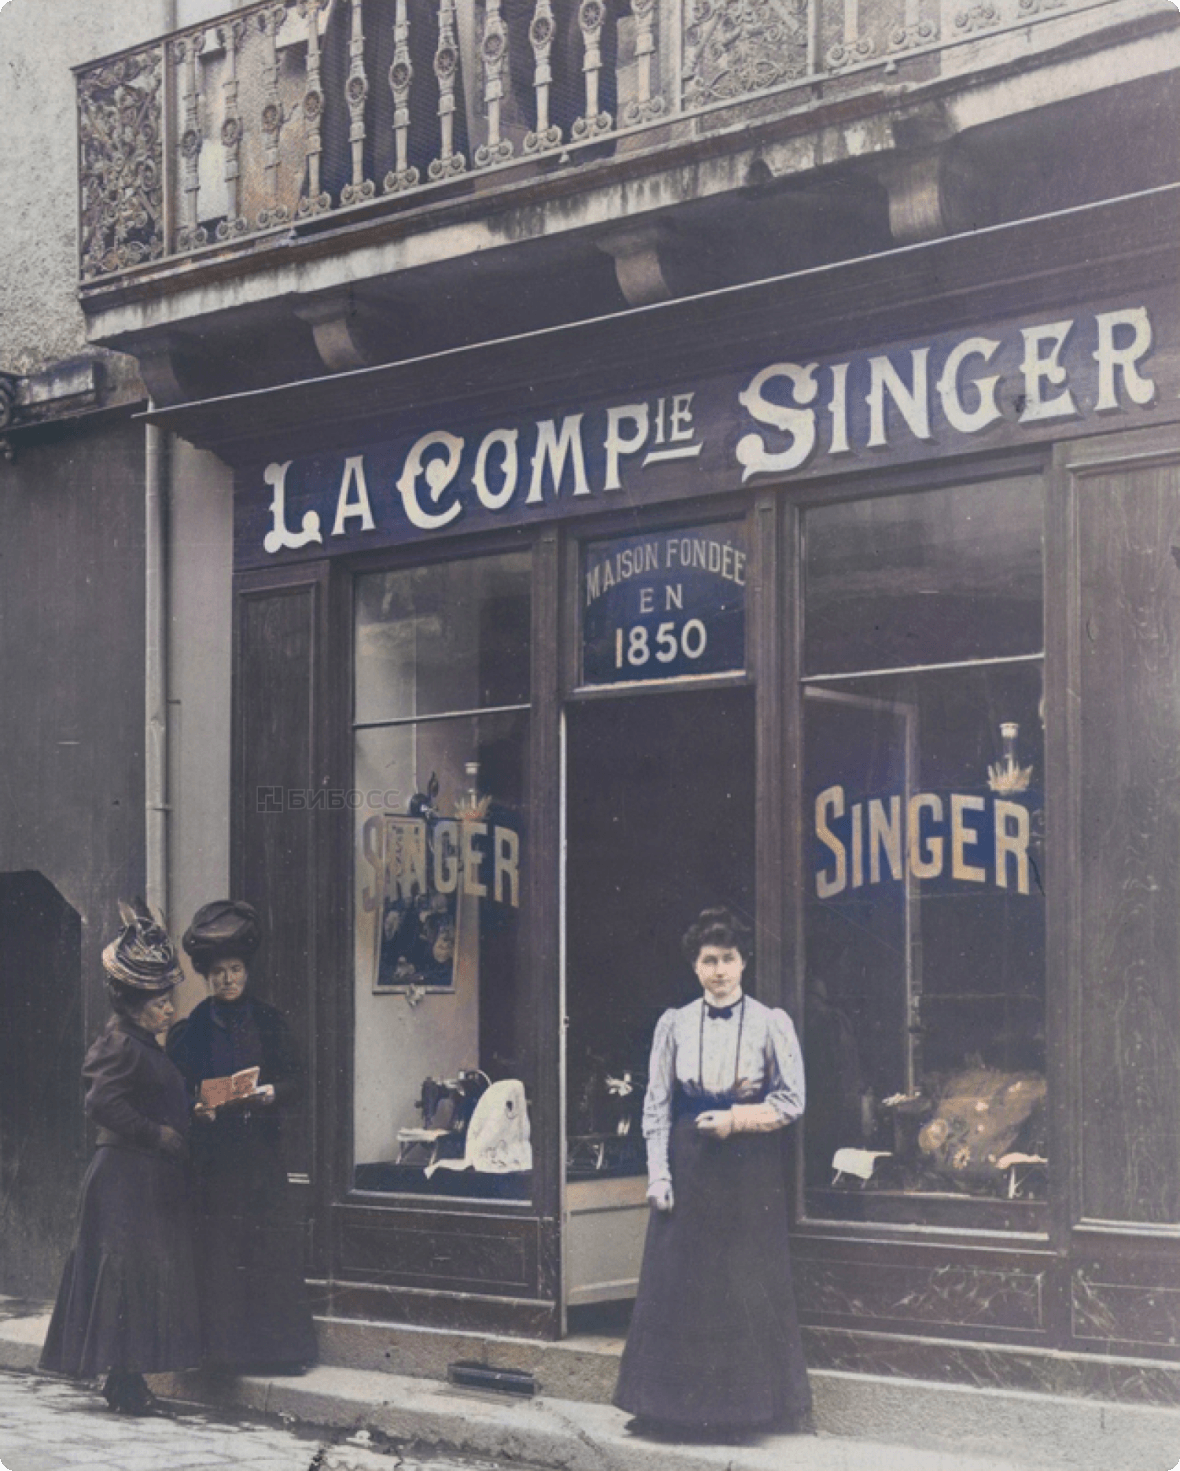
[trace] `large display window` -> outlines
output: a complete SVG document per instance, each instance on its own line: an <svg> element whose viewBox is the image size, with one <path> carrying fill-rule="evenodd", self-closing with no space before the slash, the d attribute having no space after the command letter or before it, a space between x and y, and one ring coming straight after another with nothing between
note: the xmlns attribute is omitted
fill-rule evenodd
<svg viewBox="0 0 1180 1471"><path fill-rule="evenodd" d="M1042 565L1043 496L1039 480L1024 479L821 506L804 514L804 633L803 637L805 1046L809 1086L805 1159L808 1214L841 1218L926 1219L933 1202L1001 1201L1000 1221L1028 1226L1047 1193L1045 1014L1045 901Z"/></svg>
<svg viewBox="0 0 1180 1471"><path fill-rule="evenodd" d="M530 553L514 553L360 576L356 581L354 643L354 950L355 1004L354 1189L369 1191L527 1200L531 1194L533 1070L524 1005L525 939L522 906L526 890L530 673Z"/></svg>

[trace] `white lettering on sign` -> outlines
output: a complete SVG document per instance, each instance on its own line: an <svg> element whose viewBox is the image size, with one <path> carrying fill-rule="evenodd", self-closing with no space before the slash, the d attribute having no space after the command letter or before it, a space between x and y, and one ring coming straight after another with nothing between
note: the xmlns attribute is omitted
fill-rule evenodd
<svg viewBox="0 0 1180 1471"><path fill-rule="evenodd" d="M411 449L402 474L397 483L407 518L415 526L425 530L439 529L451 523L462 511L462 503L456 498L444 512L433 513L424 508L419 497L418 480L424 473L432 503L437 504L458 475L464 440L446 431L435 431L422 436ZM434 457L424 462L425 453L436 446L446 450L445 458Z"/></svg>
<svg viewBox="0 0 1180 1471"><path fill-rule="evenodd" d="M565 416L559 436L553 420L539 421L536 427L536 446L532 462L532 477L526 503L533 504L543 501L542 487L545 468L549 468L554 495L559 493L567 458L572 459L574 479L574 496L583 496L591 493L586 475L584 449L581 434L582 414Z"/></svg>
<svg viewBox="0 0 1180 1471"><path fill-rule="evenodd" d="M374 530L374 524L365 476L363 455L346 458L337 504L337 511L332 536L344 535L346 521L355 518L360 519L362 532ZM349 500L349 489L355 485L357 498Z"/></svg>
<svg viewBox="0 0 1180 1471"><path fill-rule="evenodd" d="M618 584L635 578L676 569L686 571L704 571L741 586L745 586L747 554L732 544L704 536L671 535L662 541L655 539L636 546L623 548L596 562L587 569L585 577L585 602L587 606ZM679 583L666 587L666 608L683 607L683 594ZM640 611L653 611L652 607L643 606L645 597L654 598L653 589L645 588L640 591Z"/></svg>
<svg viewBox="0 0 1180 1471"><path fill-rule="evenodd" d="M974 379L972 389L978 401L973 411L966 409L962 400L960 374L964 362L968 357L979 356L987 364L1000 346L999 341L978 337L970 337L959 343L948 355L937 385L943 415L952 428L967 435L978 432L1002 416L995 397L1000 375Z"/></svg>
<svg viewBox="0 0 1180 1471"><path fill-rule="evenodd" d="M320 517L316 511L310 510L303 515L301 532L293 533L286 528L285 487L286 476L292 462L274 463L267 466L264 475L265 482L273 487L274 492L270 507L273 528L264 537L264 550L272 554L283 548L297 549L313 542L323 543L320 528Z"/></svg>
<svg viewBox="0 0 1180 1471"><path fill-rule="evenodd" d="M1074 325L1072 321L1062 321L1038 327L1021 329L1025 347L1021 368L1024 378L1024 407L1020 417L1020 423L1076 415L1076 405L1069 387L1052 398L1045 399L1043 383L1060 386L1066 383L1068 375L1060 360L1060 354ZM1047 355L1041 352L1044 346L1050 347Z"/></svg>
<svg viewBox="0 0 1180 1471"><path fill-rule="evenodd" d="M1140 307L1097 316L1098 347L1093 355L1099 366L1099 390L1095 408L1099 413L1121 408L1114 385L1116 372L1121 373L1126 394L1136 405L1145 406L1153 401L1155 394L1155 383L1138 372L1137 363L1152 347L1152 328L1146 309ZM1119 349L1115 345L1115 332L1120 326L1132 329L1132 340Z"/></svg>
<svg viewBox="0 0 1180 1471"><path fill-rule="evenodd" d="M887 880L933 880L944 876L949 851L951 879L980 884L992 880L999 889L1013 887L1021 896L1030 894L1030 813L1023 805L997 797L955 793L949 795L949 821L940 795L921 791L904 802L899 794L847 805L844 787L838 784L820 791L815 800L815 836L827 851L826 862L815 874L817 897L824 899ZM985 814L990 803L992 809L991 840L986 842L979 814ZM845 836L834 828L849 814Z"/></svg>
<svg viewBox="0 0 1180 1471"><path fill-rule="evenodd" d="M1156 343L1149 309L1142 304L1080 318L1013 326L1005 336L971 335L829 363L774 361L729 387L711 411L717 450L699 490L727 484L728 471L717 455L729 443L743 484L756 476L784 476L826 457L944 441L947 428L956 436L975 437L1005 418L1012 427L1052 425L1090 412L1103 415L1154 404L1159 390L1144 364ZM481 431L477 440L440 428L421 435L392 467L383 447L368 455L345 455L336 491L333 539L375 531L387 510L391 478L407 523L425 533L451 528L471 507L494 515L621 491L666 462L698 460L707 446L697 425L699 392L685 391ZM262 546L268 555L323 542L320 509L304 509L299 530L286 525L288 477L293 461L269 463L262 476L273 492ZM620 566L601 573L604 588L633 573ZM694 493L688 481L675 494Z"/></svg>
<svg viewBox="0 0 1180 1471"><path fill-rule="evenodd" d="M928 347L908 350L908 374L900 371L890 354L828 365L779 362L759 370L739 394L739 402L754 422L787 437L785 445L754 430L738 439L734 452L745 481L756 475L780 475L804 466L820 448L819 411L814 407L822 381L828 386L826 412L831 424L826 454L841 455L851 452L849 413L850 379L867 380L868 431L863 448L880 449L896 442L896 431L903 425L912 438L925 442L934 438L933 408L937 408L950 428L963 435L977 434L1004 416L1000 406L1001 374L970 373L973 359L987 367L1004 343L973 334L950 347L930 395ZM1097 364L1095 412L1123 409L1126 402L1142 407L1154 401L1158 388L1140 365L1155 343L1148 309L1137 307L1097 315L1090 330L1097 345L1089 355ZM1021 358L1011 383L1018 425L1079 416L1080 412L1062 356L1066 345L1081 328L1073 319L1019 328Z"/></svg>
<svg viewBox="0 0 1180 1471"><path fill-rule="evenodd" d="M503 510L511 501L516 491L518 472L518 458L517 443L519 436L519 430L498 429L492 431L481 441L473 474L473 483L480 503L490 511ZM487 476L488 472L488 460L491 448L500 446L502 452L500 489L494 492L489 487Z"/></svg>
<svg viewBox="0 0 1180 1471"><path fill-rule="evenodd" d="M928 348L911 351L911 380L907 385L888 356L875 356L869 359L870 385L867 401L870 411L870 430L866 446L873 448L884 446L888 441L886 429L886 392L892 400L914 437L925 440L931 438L927 382Z"/></svg>
<svg viewBox="0 0 1180 1471"><path fill-rule="evenodd" d="M619 477L619 463L622 456L636 454L646 442L649 432L649 415L646 403L640 403L613 407L607 410L607 429L605 441L606 467L603 489L608 491L622 489ZM633 432L629 437L620 434L620 426L624 421L633 424Z"/></svg>
<svg viewBox="0 0 1180 1471"><path fill-rule="evenodd" d="M735 452L737 460L743 467L743 482L756 473L784 473L802 466L811 455L816 445L816 426L814 410L781 404L766 397L763 390L774 378L785 378L791 385L796 404L808 405L816 398L818 387L814 377L819 365L814 363L803 367L788 363L781 363L762 369L739 396L739 402L756 422L772 426L791 437L790 446L777 453L770 453L759 435L752 433L739 440Z"/></svg>

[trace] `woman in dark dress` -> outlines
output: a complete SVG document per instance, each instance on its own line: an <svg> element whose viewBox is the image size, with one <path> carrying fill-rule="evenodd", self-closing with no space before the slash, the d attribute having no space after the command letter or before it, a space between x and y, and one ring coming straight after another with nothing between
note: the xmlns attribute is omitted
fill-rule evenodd
<svg viewBox="0 0 1180 1471"><path fill-rule="evenodd" d="M749 951L748 933L727 909L704 910L685 936L682 947L704 990L703 999L663 1014L655 1031L644 1112L651 1212L634 1315L620 1369L614 1403L651 1425L724 1433L760 1427L810 1431L811 1397L796 1318L789 1253L787 1192L780 1130L803 1113L804 1083L799 1047L790 1018L743 993L741 981Z"/></svg>
<svg viewBox="0 0 1180 1471"><path fill-rule="evenodd" d="M284 1018L277 1009L247 994L249 968L261 940L256 912L249 904L226 900L202 906L182 940L195 968L207 978L213 993L168 1035L168 1053L186 1080L195 1103L191 1137L197 1184L196 1244L205 1362L239 1371L263 1368L297 1370L315 1360L316 1344L304 1280L302 1234L290 1197L281 1147L281 1116L301 1088L301 1071ZM227 1077L256 1065L260 1070L255 1094L211 1109L198 1100L204 1080Z"/></svg>
<svg viewBox="0 0 1180 1471"><path fill-rule="evenodd" d="M200 1363L200 1339L191 1234L191 1187L186 1140L189 1107L184 1081L157 1041L175 1015L170 993L182 975L168 935L144 909L120 905L125 928L102 955L114 1015L88 1052L83 1067L86 1113L97 1126L97 1147L83 1183L76 1238L64 1272L41 1359L42 1369L82 1378L106 1375L102 1391L114 1411L147 1414L156 1406L142 1374L190 1369Z"/></svg>

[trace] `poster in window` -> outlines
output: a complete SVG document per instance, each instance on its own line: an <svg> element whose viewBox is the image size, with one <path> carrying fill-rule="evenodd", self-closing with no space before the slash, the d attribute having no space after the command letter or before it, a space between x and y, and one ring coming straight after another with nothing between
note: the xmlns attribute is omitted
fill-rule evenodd
<svg viewBox="0 0 1180 1471"><path fill-rule="evenodd" d="M455 959L458 948L459 908L455 891L446 894L430 884L429 875L435 869L433 846L446 838L426 818L386 815L382 822L382 888L376 939L373 988L376 993L405 992L415 987L433 992L452 991L455 984Z"/></svg>

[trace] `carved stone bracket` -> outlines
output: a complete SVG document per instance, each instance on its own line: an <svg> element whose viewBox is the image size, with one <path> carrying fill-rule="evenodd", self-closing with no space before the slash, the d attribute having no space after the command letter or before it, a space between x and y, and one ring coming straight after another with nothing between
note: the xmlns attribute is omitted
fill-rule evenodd
<svg viewBox="0 0 1180 1471"><path fill-rule="evenodd" d="M136 356L140 374L154 405L166 406L184 402L194 396L190 384L192 344L178 334L170 332L154 339L149 347L137 350Z"/></svg>
<svg viewBox="0 0 1180 1471"><path fill-rule="evenodd" d="M890 228L895 242L905 244L929 240L965 227L969 222L971 204L978 196L979 182L960 159L951 159L945 148L931 147L920 152L888 161L881 172L887 190Z"/></svg>
<svg viewBox="0 0 1180 1471"><path fill-rule="evenodd" d="M661 259L661 248L667 245L666 231L657 223L612 232L598 240L598 247L614 259L617 280L628 305L635 307L671 299L674 294L666 279L664 265Z"/></svg>
<svg viewBox="0 0 1180 1471"><path fill-rule="evenodd" d="M344 372L369 366L379 359L372 346L375 337L396 327L397 323L392 312L369 303L359 304L350 289L328 293L294 305L295 313L312 328L316 349L326 368L332 372Z"/></svg>
<svg viewBox="0 0 1180 1471"><path fill-rule="evenodd" d="M164 254L163 147L162 90L164 48L157 46L90 69L78 78L81 206L81 275L85 280L159 258Z"/></svg>

